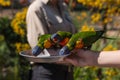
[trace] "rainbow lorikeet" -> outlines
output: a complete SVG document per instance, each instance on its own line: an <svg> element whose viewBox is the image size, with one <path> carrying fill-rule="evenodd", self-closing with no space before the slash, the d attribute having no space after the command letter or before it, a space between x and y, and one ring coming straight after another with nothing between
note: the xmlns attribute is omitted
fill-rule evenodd
<svg viewBox="0 0 120 80"><path fill-rule="evenodd" d="M70 52L71 51L76 48L85 48L89 46L90 46L95 42L101 37L102 37L102 36L104 32L105 31L100 30L102 31L89 31L79 32L75 34L73 34L69 41L64 47L60 49L59 54L60 55L69 54Z"/></svg>
<svg viewBox="0 0 120 80"><path fill-rule="evenodd" d="M51 35L52 34L44 34L46 35L42 35L39 37L37 45L32 49L32 54L35 56L39 55L43 50L44 48L48 48L52 46L50 39Z"/></svg>
<svg viewBox="0 0 120 80"><path fill-rule="evenodd" d="M60 31L57 32L53 34L46 34L42 35L39 37L37 45L32 49L32 54L35 56L39 55L43 50L43 49L47 48L56 47L64 46L69 40L72 35L70 32Z"/></svg>

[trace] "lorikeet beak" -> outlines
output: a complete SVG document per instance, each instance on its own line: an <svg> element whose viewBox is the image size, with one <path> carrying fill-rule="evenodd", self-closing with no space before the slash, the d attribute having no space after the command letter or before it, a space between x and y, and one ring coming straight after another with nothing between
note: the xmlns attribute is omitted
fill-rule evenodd
<svg viewBox="0 0 120 80"><path fill-rule="evenodd" d="M32 54L35 56L39 55L39 54L44 50L39 47L39 46L35 46L32 50Z"/></svg>

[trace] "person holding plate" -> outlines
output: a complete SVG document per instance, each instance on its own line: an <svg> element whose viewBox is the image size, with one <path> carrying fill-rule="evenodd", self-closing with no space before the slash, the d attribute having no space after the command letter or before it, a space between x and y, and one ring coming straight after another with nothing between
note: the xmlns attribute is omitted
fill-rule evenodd
<svg viewBox="0 0 120 80"><path fill-rule="evenodd" d="M76 28L73 24L65 3L64 4L64 0L34 0L29 7L28 10L26 18L27 26L27 38L29 43L32 49L33 48L36 46L36 45L38 41L38 37L41 35L46 34L52 34L57 32L58 31L65 31L73 33L75 33L77 32ZM61 63L33 63L32 72L32 80L73 80L73 67L68 67L72 65L68 65ZM52 50L54 50L53 48Z"/></svg>

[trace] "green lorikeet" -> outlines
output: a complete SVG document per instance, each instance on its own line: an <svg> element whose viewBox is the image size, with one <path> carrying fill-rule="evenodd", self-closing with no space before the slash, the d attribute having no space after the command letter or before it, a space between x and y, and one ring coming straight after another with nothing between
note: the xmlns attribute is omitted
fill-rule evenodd
<svg viewBox="0 0 120 80"><path fill-rule="evenodd" d="M46 45L44 44L49 43L47 47L48 47L48 48L52 46L52 44L50 40L49 40L51 36L51 34L44 34L46 35L42 35L39 37L37 45L32 49L32 54L35 56L39 55L43 50L45 47L46 49Z"/></svg>
<svg viewBox="0 0 120 80"><path fill-rule="evenodd" d="M73 50L75 48L84 48L90 46L95 42L103 35L104 31L86 31L82 32L79 32L75 34L73 34L68 43L61 49L60 48L59 55L69 54L71 50Z"/></svg>
<svg viewBox="0 0 120 80"><path fill-rule="evenodd" d="M43 50L43 49L48 48L50 48L54 46L54 47L58 47L63 46L69 41L69 38L73 35L69 32L61 31L59 31L55 33L51 35L52 34L45 34L40 36L37 44L32 50L32 54L36 56L40 54Z"/></svg>

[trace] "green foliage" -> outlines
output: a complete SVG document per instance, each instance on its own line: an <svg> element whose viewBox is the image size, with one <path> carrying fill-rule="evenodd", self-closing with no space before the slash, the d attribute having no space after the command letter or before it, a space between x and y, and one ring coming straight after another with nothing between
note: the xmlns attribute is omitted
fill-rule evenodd
<svg viewBox="0 0 120 80"><path fill-rule="evenodd" d="M24 72L27 71L29 68L28 68L28 62L22 58L19 57L18 53L16 53L16 47L15 47L15 44L16 42L22 42L23 41L22 39L20 39L20 36L13 31L12 27L10 26L11 20L9 18L6 17L2 17L0 18L0 64L1 66L0 66L0 72L1 74L0 74L0 80L2 79L2 80L19 80L20 79L20 75L21 73L20 73L21 70ZM25 62L27 66L26 66L28 69L24 70L21 69L22 66L20 66L20 63L21 65L25 65ZM22 64L23 63L23 61L22 61L22 63L21 63L21 60L24 60L24 64ZM19 62L19 59L21 59ZM26 69L23 67L23 69ZM24 40L25 41L25 39ZM4 74L6 74L4 75ZM15 75L13 76L13 75ZM23 74L23 73L22 73ZM24 76L23 77L24 77Z"/></svg>

